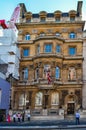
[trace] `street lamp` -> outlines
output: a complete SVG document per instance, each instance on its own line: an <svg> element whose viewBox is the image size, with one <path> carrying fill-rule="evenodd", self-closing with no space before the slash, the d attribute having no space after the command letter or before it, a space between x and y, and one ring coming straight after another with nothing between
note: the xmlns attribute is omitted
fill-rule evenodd
<svg viewBox="0 0 86 130"><path fill-rule="evenodd" d="M12 93L13 95L12 91L13 92L12 88L13 84L13 78L12 73L8 75L10 76L7 78L7 81L11 82L10 83L10 96L9 103L10 103L9 106L10 111L12 108Z"/></svg>
<svg viewBox="0 0 86 130"><path fill-rule="evenodd" d="M24 95L24 100L23 113L23 117L22 119L24 122L25 116L26 104L26 85L27 81L25 79L24 82L25 86Z"/></svg>

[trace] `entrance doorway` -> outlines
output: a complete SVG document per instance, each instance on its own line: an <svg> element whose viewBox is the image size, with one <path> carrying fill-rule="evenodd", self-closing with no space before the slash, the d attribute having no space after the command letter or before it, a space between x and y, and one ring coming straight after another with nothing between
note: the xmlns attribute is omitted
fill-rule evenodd
<svg viewBox="0 0 86 130"><path fill-rule="evenodd" d="M70 114L74 114L75 107L75 103L68 103L67 106L67 114L69 115Z"/></svg>

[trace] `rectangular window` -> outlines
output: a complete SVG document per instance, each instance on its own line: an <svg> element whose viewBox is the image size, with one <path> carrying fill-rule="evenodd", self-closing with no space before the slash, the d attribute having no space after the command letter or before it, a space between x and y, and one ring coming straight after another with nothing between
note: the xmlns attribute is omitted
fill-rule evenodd
<svg viewBox="0 0 86 130"><path fill-rule="evenodd" d="M38 44L37 49L37 54L41 53L40 52L40 46Z"/></svg>
<svg viewBox="0 0 86 130"><path fill-rule="evenodd" d="M29 57L29 49L24 49L23 52L23 56L27 57L28 55Z"/></svg>
<svg viewBox="0 0 86 130"><path fill-rule="evenodd" d="M74 55L76 54L76 47L69 47L69 55L73 56Z"/></svg>
<svg viewBox="0 0 86 130"><path fill-rule="evenodd" d="M45 22L45 17L41 17L40 22Z"/></svg>
<svg viewBox="0 0 86 130"><path fill-rule="evenodd" d="M52 44L46 44L45 47L45 52L50 53L52 52Z"/></svg>
<svg viewBox="0 0 86 130"><path fill-rule="evenodd" d="M24 68L23 73L23 78L24 80L28 80L28 74L29 76L28 72L28 68Z"/></svg>
<svg viewBox="0 0 86 130"><path fill-rule="evenodd" d="M70 17L70 21L73 22L71 21L75 21L75 17Z"/></svg>
<svg viewBox="0 0 86 130"><path fill-rule="evenodd" d="M55 20L56 22L60 22L60 17L56 17Z"/></svg>
<svg viewBox="0 0 86 130"><path fill-rule="evenodd" d="M59 53L61 52L61 48L60 45L57 45L56 48L56 52Z"/></svg>
<svg viewBox="0 0 86 130"><path fill-rule="evenodd" d="M60 75L60 71L59 67L56 67L56 79L59 79Z"/></svg>

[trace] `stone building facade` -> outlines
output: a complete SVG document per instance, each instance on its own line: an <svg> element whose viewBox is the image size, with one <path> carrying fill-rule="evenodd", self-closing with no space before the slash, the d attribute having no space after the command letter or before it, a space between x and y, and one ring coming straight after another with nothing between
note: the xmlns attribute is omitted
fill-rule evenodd
<svg viewBox="0 0 86 130"><path fill-rule="evenodd" d="M20 67L20 79L13 88L13 110L30 110L32 115L59 115L59 112L61 109L64 110L64 114L67 115L74 114L76 110L81 108L82 106L82 91L83 83L82 81L83 71L82 67L83 63L83 41L82 37L84 25L84 21L82 21L82 3L80 0L77 5L77 10L70 10L70 11L66 13L58 10L53 13L47 13L46 11L42 11L37 14L33 14L32 12L28 12L24 4L20 4L21 9L20 18L20 22L16 24L16 26L18 30L18 46L20 50L21 54Z"/></svg>

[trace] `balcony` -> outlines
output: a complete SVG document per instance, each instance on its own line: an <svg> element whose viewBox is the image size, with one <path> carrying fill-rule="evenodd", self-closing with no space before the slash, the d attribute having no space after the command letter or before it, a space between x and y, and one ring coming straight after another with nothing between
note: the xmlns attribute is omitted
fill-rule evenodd
<svg viewBox="0 0 86 130"><path fill-rule="evenodd" d="M57 35L52 35L52 33L50 33L50 34L42 36L42 35L37 36L35 40L37 40L46 39L44 40L48 39L46 40L51 39L58 39L64 41L64 37L63 39L62 35L58 36L59 35L55 36Z"/></svg>
<svg viewBox="0 0 86 130"><path fill-rule="evenodd" d="M47 58L52 57L59 58L63 58L63 54L61 53L40 53L36 55L32 58L34 59L46 57L46 58L49 57Z"/></svg>
<svg viewBox="0 0 86 130"><path fill-rule="evenodd" d="M56 85L58 85L56 86L62 85L62 81L60 80L55 80L57 79L53 80L54 81L49 83L51 84L48 84L48 80L43 78L39 78L38 80L34 79L32 81L28 81L28 79L26 83L22 80L18 82L18 85L23 87L24 85L31 86L36 86L41 89L53 89L55 84Z"/></svg>

